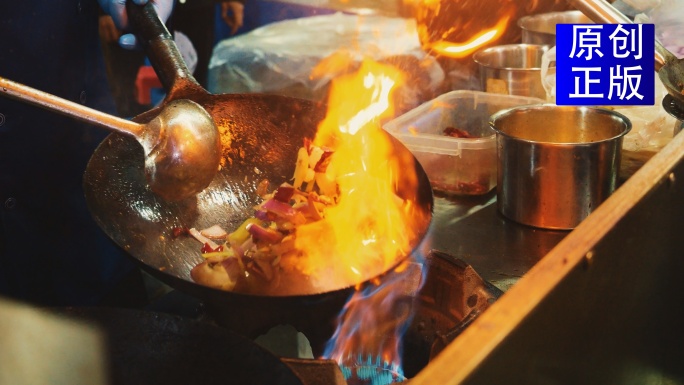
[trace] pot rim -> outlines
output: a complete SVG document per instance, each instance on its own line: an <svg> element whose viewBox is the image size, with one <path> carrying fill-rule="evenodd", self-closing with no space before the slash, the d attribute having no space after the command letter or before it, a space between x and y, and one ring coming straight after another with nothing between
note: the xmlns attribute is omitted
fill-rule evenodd
<svg viewBox="0 0 684 385"><path fill-rule="evenodd" d="M524 49L533 48L543 54L552 48L546 44L540 44L520 43L518 44L509 44L492 46L477 51L473 54L472 58L474 62L482 67L499 70L523 72L534 71L538 71L542 69L541 64L539 66L527 67L495 66L482 60L482 56L496 50L507 49L513 49L517 48Z"/></svg>
<svg viewBox="0 0 684 385"><path fill-rule="evenodd" d="M592 146L621 139L632 130L632 124L630 119L622 113L607 108L592 106L562 106L551 103L541 103L541 104L517 106L501 110L491 115L489 122L490 127L496 132L497 137L501 136L513 140L524 143L545 145L555 147L585 147ZM624 129L618 134L604 139L588 142L555 142L534 140L512 135L503 131L496 127L496 122L515 112L524 111L541 110L543 109L558 109L568 111L572 110L593 111L602 114L610 115L618 118L624 123Z"/></svg>

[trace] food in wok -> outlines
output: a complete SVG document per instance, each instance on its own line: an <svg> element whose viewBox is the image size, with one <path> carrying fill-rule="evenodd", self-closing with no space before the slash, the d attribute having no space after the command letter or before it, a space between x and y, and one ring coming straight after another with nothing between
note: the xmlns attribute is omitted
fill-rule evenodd
<svg viewBox="0 0 684 385"><path fill-rule="evenodd" d="M339 181L349 179L344 168L331 162L336 154L332 148L313 144L310 140L305 140L304 145L299 149L293 178L274 189L269 188L272 182L264 180L257 191L263 201L254 208L254 215L229 233L218 224L205 229L188 229L187 233L196 238L204 260L192 269L191 276L195 282L218 289L255 294L274 293L287 294L290 287L300 286L302 281L309 281L312 286L329 285L331 280L342 280L340 284L349 286L357 282L362 270L375 269L382 273L394 261L397 250L393 249L389 258L384 258L388 252L382 244L398 242L395 231L378 230L377 219L378 211L360 207L350 191L357 187L341 187ZM400 214L390 222L393 227L406 222L401 213L409 214L412 203L392 193L389 204L399 210L381 210L385 214L392 212ZM361 248L340 247L340 242L358 243L352 237L348 239L338 233L340 222L349 220L350 232L361 235ZM373 175L363 178L363 185L385 185L388 181ZM344 207L345 200L351 201L356 212L349 212L350 206ZM340 253L356 252L360 258L350 258ZM363 200L374 205L375 197L368 196Z"/></svg>
<svg viewBox="0 0 684 385"><path fill-rule="evenodd" d="M298 153L293 184L284 182L272 192L268 192L269 180L264 180L257 191L263 200L255 209L255 215L247 219L236 229L229 234L218 225L199 231L195 229L187 229L188 233L202 243L201 251L204 261L193 268L191 272L192 279L198 283L224 290L232 290L245 291L251 291L248 286L254 284L264 286L277 286L281 277L280 270L297 270L297 258L302 257L295 247L296 231L298 227L323 219L327 208L335 205L339 196L339 187L327 172L333 150L315 146L308 139Z"/></svg>

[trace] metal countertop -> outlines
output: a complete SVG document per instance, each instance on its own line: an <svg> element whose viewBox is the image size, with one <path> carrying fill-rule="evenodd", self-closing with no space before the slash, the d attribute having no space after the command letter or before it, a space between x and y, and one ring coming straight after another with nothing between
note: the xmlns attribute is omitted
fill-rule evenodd
<svg viewBox="0 0 684 385"><path fill-rule="evenodd" d="M454 197L435 192L435 202L432 225L427 240L430 249L441 250L471 265L480 276L505 292L570 232L563 231L539 229L515 223L502 216L497 210L496 197L496 188L486 195L470 197Z"/></svg>

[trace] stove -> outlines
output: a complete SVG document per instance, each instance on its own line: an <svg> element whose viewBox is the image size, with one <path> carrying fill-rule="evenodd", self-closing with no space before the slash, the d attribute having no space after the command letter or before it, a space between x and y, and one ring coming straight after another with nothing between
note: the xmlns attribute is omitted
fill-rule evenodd
<svg viewBox="0 0 684 385"><path fill-rule="evenodd" d="M416 279L404 279L406 287L401 289L403 293L396 300L401 307L410 307L413 316L402 339L401 368L385 367L377 357L360 357L357 363L340 368L336 361L321 358L322 347L333 336L333 330L325 326L336 322L332 319L321 323L321 330L311 333L311 329L301 330L291 325L282 325L282 319L274 318L270 324L264 323L267 318L261 317L259 322L270 327L267 332L255 337L248 337L277 356L300 377L305 385L339 385L385 384L401 382L417 374L448 344L455 338L502 294L500 290L486 281L468 264L441 251L433 250L426 254L414 291L410 289ZM232 324L224 319L228 313L219 311L183 293L173 291L151 304L150 310L177 314L222 326ZM232 309L233 317L242 317L239 309ZM395 338L395 336L379 334L376 338ZM309 318L310 314L301 314L300 317Z"/></svg>

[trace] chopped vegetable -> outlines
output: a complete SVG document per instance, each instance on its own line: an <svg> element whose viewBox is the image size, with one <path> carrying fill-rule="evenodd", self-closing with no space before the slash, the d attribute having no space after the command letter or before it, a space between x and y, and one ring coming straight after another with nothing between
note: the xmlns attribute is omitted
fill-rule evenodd
<svg viewBox="0 0 684 385"><path fill-rule="evenodd" d="M202 248L201 251L203 254L207 253L220 252L224 249L222 245L218 245L217 247L213 247L207 243L205 243Z"/></svg>
<svg viewBox="0 0 684 385"><path fill-rule="evenodd" d="M208 245L211 249L215 250L220 246L214 242L200 233L197 229L191 227L188 231L193 237L204 244Z"/></svg>
<svg viewBox="0 0 684 385"><path fill-rule="evenodd" d="M202 254L204 261L192 269L191 276L196 282L225 290L234 290L236 285L243 281L252 280L257 278L267 283L278 282L283 261L296 255L295 242L297 227L323 219L327 208L336 204L339 193L339 187L335 180L334 172L328 167L333 153L332 149L317 147L306 139L304 145L298 150L293 184L283 183L273 192L263 191L264 186L268 186L268 182L259 184L259 196L264 199L255 209L254 216L247 219L231 233L227 234L220 226L216 225L200 231L189 229L190 234L202 243ZM213 242L212 239L224 241L222 245Z"/></svg>
<svg viewBox="0 0 684 385"><path fill-rule="evenodd" d="M240 245L248 239L250 235L247 229L247 226L254 223L260 224L261 220L254 218L249 218L243 222L236 230L228 235L228 240L232 246L235 244Z"/></svg>
<svg viewBox="0 0 684 385"><path fill-rule="evenodd" d="M191 278L196 281L210 287L229 291L234 289L239 277L243 274L243 270L240 266L236 258L231 258L223 259L219 257L210 257L202 263L194 267L191 271Z"/></svg>
<svg viewBox="0 0 684 385"><path fill-rule="evenodd" d="M274 199L269 199L261 205L262 208L269 212L274 214L279 217L289 221L296 225L305 223L307 221L302 214L298 211L288 204L279 201Z"/></svg>
<svg viewBox="0 0 684 385"><path fill-rule="evenodd" d="M288 203L294 194L295 188L291 185L287 183L284 183L279 186L274 195L273 198L281 202Z"/></svg>
<svg viewBox="0 0 684 385"><path fill-rule="evenodd" d="M184 227L174 227L172 231L172 238L177 238L183 235L188 235L189 233L189 229Z"/></svg>
<svg viewBox="0 0 684 385"><path fill-rule="evenodd" d="M247 229L255 242L265 242L269 244L277 243L285 236L278 231L270 229L265 228L255 223L248 225Z"/></svg>
<svg viewBox="0 0 684 385"><path fill-rule="evenodd" d="M307 173L308 168L309 158L306 148L303 147L299 149L296 164L295 170L293 178L294 179L293 186L295 188L299 188L303 183Z"/></svg>
<svg viewBox="0 0 684 385"><path fill-rule="evenodd" d="M225 230L218 225L214 225L206 229L201 230L200 233L201 234L206 237L214 240L218 240L225 241L225 239L228 234Z"/></svg>
<svg viewBox="0 0 684 385"><path fill-rule="evenodd" d="M331 155L333 154L333 150L328 148L324 149L322 154L320 158L314 167L314 171L317 173L325 173L329 164L331 160Z"/></svg>
<svg viewBox="0 0 684 385"><path fill-rule="evenodd" d="M270 183L267 179L263 179L257 186L256 194L261 197L262 197L269 192L269 187Z"/></svg>

